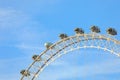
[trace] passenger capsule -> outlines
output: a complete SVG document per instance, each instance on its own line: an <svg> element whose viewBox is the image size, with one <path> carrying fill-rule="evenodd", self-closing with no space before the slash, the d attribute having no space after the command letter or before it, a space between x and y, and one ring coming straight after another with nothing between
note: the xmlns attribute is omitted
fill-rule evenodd
<svg viewBox="0 0 120 80"><path fill-rule="evenodd" d="M117 31L113 28L108 28L107 31L108 34L113 35L117 35Z"/></svg>
<svg viewBox="0 0 120 80"><path fill-rule="evenodd" d="M30 72L26 70L22 70L20 73L24 76L30 76Z"/></svg>
<svg viewBox="0 0 120 80"><path fill-rule="evenodd" d="M75 28L75 30L73 30L77 33L75 34L84 34L84 30L81 28Z"/></svg>
<svg viewBox="0 0 120 80"><path fill-rule="evenodd" d="M38 55L33 55L32 59L35 61L41 61L42 60L40 56Z"/></svg>
<svg viewBox="0 0 120 80"><path fill-rule="evenodd" d="M91 29L91 31L96 33L100 33L100 29L96 26L92 26Z"/></svg>
<svg viewBox="0 0 120 80"><path fill-rule="evenodd" d="M58 36L62 39L69 37L66 35L68 34L61 34Z"/></svg>
<svg viewBox="0 0 120 80"><path fill-rule="evenodd" d="M53 46L53 43L52 43L48 42L43 45L48 49L52 44Z"/></svg>

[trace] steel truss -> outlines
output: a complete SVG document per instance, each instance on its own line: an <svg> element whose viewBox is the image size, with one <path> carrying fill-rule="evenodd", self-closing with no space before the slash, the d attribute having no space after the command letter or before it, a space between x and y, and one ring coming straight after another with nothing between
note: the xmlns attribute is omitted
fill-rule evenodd
<svg viewBox="0 0 120 80"><path fill-rule="evenodd" d="M43 71L46 66L47 68L47 66L58 58L65 54L69 53L68 52L83 48L93 48L102 49L102 50L110 52L110 53L115 55L119 57L120 57L120 41L117 40L109 36L102 35L97 33L91 33L87 34L77 34L73 36L72 36L62 39L59 41L55 43L47 49L41 53L40 52L39 57L42 59L39 61L36 60L25 70L30 73L29 74L28 76L23 75L21 78L21 80L36 80L41 72Z"/></svg>

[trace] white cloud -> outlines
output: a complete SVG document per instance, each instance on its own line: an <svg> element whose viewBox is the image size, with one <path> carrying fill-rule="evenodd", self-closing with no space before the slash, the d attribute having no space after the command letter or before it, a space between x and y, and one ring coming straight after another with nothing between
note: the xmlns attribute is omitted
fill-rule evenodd
<svg viewBox="0 0 120 80"><path fill-rule="evenodd" d="M69 62L69 64L65 62L65 64L63 63L64 64L60 64L62 63L61 61L59 65L58 61L56 65L55 65L49 69L48 70L46 69L44 73L44 70L42 74L41 72L40 79L43 80L50 80L48 79L55 80L60 80L70 78L77 78L75 77L79 78L83 78L87 77L86 78L91 76L95 76L94 77L98 75L103 75L107 74L120 73L119 64L120 66L120 60L118 59L113 59L115 60L110 60L99 63L84 65L79 66L81 65L71 65ZM57 66L58 63L59 66ZM56 68L55 66L56 66L58 67ZM46 76L48 77L45 77Z"/></svg>
<svg viewBox="0 0 120 80"><path fill-rule="evenodd" d="M35 1L28 1L29 0L25 1L19 1L16 3L13 1L4 1L6 2L14 5L10 6L8 5L9 8L0 8L0 42L1 45L0 46L9 46L16 47L21 50L21 55L23 55L23 52L30 52L34 50L42 50L44 46L42 45L43 47L39 47L38 41L41 42L42 37L46 37L49 33L45 32L42 32L41 28L43 28L40 23L39 21L39 23L32 19L32 17L30 15L26 14L26 10L31 11L29 12L43 12L45 6L49 7L49 5L51 5L57 2L59 0L47 0L43 1L41 0ZM19 57L15 58L15 57L11 59L0 59L0 74L1 80L18 80L20 76L19 72L21 71L19 69L25 68L25 66L28 66L31 61L29 56L24 56L26 57ZM1 55L6 55L7 57L7 53L0 52L3 54L0 54ZM22 8L18 9L19 5L21 5L20 7ZM39 29L39 30L36 29L36 25ZM31 54L26 54L29 55L33 55ZM32 11L31 10L31 8L33 8ZM1 1L0 5L2 3ZM14 55L14 53L11 54ZM34 2L34 6L33 3L33 2ZM11 57L10 55L9 57ZM29 4L26 4L27 3ZM15 5L17 6L14 6ZM40 8L42 9L39 9ZM13 43L14 42L16 43ZM8 45L5 45L6 44Z"/></svg>
<svg viewBox="0 0 120 80"><path fill-rule="evenodd" d="M29 57L20 57L22 58L18 58L6 59L0 59L0 74L1 80L17 80L15 79L19 80L21 75L20 74L20 70L24 69L26 67L24 66L29 67L25 65L29 65L30 62L31 64L32 58L31 61Z"/></svg>
<svg viewBox="0 0 120 80"><path fill-rule="evenodd" d="M23 23L29 20L27 16L28 15L26 15L20 11L14 10L15 9L6 8L8 9L0 8L0 29L4 29L2 30L6 29L10 29L13 28L11 29L17 28L23 25Z"/></svg>
<svg viewBox="0 0 120 80"><path fill-rule="evenodd" d="M43 36L43 35L41 36L39 35L40 33L45 34L42 32L38 32L37 28L38 29L43 28L38 22L33 20L30 16L20 11L15 10L10 8L4 9L1 8L0 11L0 37L1 35L0 40L1 43L9 40L10 41L17 41L23 43L29 42L32 41L33 43L33 40L38 40L36 39Z"/></svg>
<svg viewBox="0 0 120 80"><path fill-rule="evenodd" d="M24 13L35 15L35 14L39 14L43 13L41 14L48 13L52 13L51 9L52 11L53 7L54 9L57 4L58 6L58 2L59 3L63 0L35 0L37 1L29 0L16 0L18 1L14 0L9 0L5 1L1 1L0 3L0 7L3 8L11 8L15 10L18 10L26 12ZM5 6L2 5L5 4ZM9 5L6 5L7 4Z"/></svg>
<svg viewBox="0 0 120 80"><path fill-rule="evenodd" d="M21 44L16 46L16 47L23 49L39 49L37 50L42 49L44 48L42 46L41 49L38 45L38 47L36 47L30 45Z"/></svg>
<svg viewBox="0 0 120 80"><path fill-rule="evenodd" d="M21 54L18 55L22 55L19 57L19 56L14 55L16 56L13 55L17 53L17 52L18 51L14 50L14 52L10 53L12 50L8 49L10 50L5 53L6 52L0 52L1 57L4 56L4 58L2 59L0 59L0 70L1 80L15 80L20 78L20 74L19 73L21 69L25 68L25 66L28 67L32 60L31 58L34 53L33 53L35 49L35 52L39 52L42 48L43 47L39 47L38 41L37 39L41 37L39 34L43 32L41 32L38 34L38 32L36 28L39 26L41 27L40 23L35 22L37 21L32 20L32 18L28 15L21 11L12 9L10 8L0 8L0 39L0 47L7 46L8 46L12 49L12 48L15 49L18 48L20 52L21 50ZM25 54L23 53L28 53L31 52L32 54L23 55ZM11 56L8 56L8 54L10 55L11 53ZM21 57L22 56L24 56L25 57ZM14 48L15 46L16 48Z"/></svg>

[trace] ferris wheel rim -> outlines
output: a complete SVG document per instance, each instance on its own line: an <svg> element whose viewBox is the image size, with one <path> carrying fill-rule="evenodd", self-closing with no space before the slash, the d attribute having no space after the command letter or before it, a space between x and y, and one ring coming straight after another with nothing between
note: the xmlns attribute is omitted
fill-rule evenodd
<svg viewBox="0 0 120 80"><path fill-rule="evenodd" d="M117 44L120 44L120 41L117 40L107 36L104 35L101 35L101 34L93 34L93 33L92 34L79 34L79 35L70 36L64 39L60 40L53 44L52 46L49 47L49 48L43 51L41 54L38 55L41 56L46 53L49 49L52 49L52 47L56 46L57 44L62 43L62 42L67 40L71 38L80 37L80 36L86 36L87 37L87 36L96 36L96 35L99 36L99 39L102 39L103 38L107 40L109 40ZM27 68L28 72L33 65L36 61L32 62L32 64ZM34 78L36 77L36 75L38 75L40 73L40 70L38 69L39 70L38 73L33 76L32 80L34 80ZM22 76L21 80L23 80L24 77L26 76ZM108 49L105 49L111 53ZM115 52L111 52L115 54L117 54ZM90 48L95 48L95 46ZM103 49L99 47L99 49ZM86 48L87 48L87 45ZM117 55L120 56L120 55ZM97 47L96 47L97 48ZM74 50L73 50L74 51Z"/></svg>

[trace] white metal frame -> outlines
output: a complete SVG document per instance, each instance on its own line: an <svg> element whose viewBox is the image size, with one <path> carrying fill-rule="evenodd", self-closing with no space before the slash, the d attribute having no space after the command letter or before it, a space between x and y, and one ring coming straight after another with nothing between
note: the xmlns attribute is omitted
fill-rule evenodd
<svg viewBox="0 0 120 80"><path fill-rule="evenodd" d="M120 41L119 41L108 36L103 35L95 33L92 33L88 34L77 34L73 36L68 37L64 39L62 39L59 41L55 43L47 49L41 53L40 53L39 57L40 57L44 60L40 61L33 61L33 62L26 70L30 72L30 76L22 76L20 80L35 80L44 69L46 67L51 63L63 55L69 53L71 51L72 51L82 48L95 48L107 51L119 57L120 57Z"/></svg>

